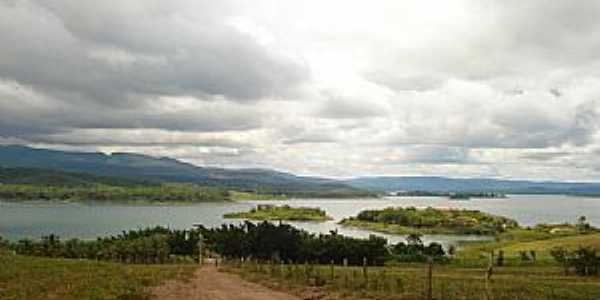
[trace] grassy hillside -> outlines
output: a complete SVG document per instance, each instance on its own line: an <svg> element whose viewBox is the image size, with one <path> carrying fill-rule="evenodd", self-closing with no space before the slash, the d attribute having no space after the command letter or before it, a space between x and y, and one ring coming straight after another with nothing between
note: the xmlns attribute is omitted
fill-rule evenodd
<svg viewBox="0 0 600 300"><path fill-rule="evenodd" d="M66 300L93 299L149 299L147 287L157 285L166 280L177 279L184 280L190 277L195 269L195 265L128 265L113 263L84 260L56 259L20 256L0 251L0 299L62 299Z"/></svg>

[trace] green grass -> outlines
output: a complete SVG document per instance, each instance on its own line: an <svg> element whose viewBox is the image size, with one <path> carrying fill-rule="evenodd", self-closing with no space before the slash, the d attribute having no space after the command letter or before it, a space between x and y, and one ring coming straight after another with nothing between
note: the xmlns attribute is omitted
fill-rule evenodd
<svg viewBox="0 0 600 300"><path fill-rule="evenodd" d="M326 212L318 208L300 207L291 207L286 205L282 206L260 205L258 207L246 212L241 212L225 214L223 218L233 218L257 220L278 220L301 221L324 221L332 219L326 213Z"/></svg>
<svg viewBox="0 0 600 300"><path fill-rule="evenodd" d="M41 258L12 255L5 252L0 252L0 299L6 300L21 299L126 299L149 299L148 287L157 285L165 280L174 279L184 280L190 277L195 269L195 265L126 265L114 263L79 260Z"/></svg>
<svg viewBox="0 0 600 300"><path fill-rule="evenodd" d="M333 281L330 266L309 266L308 277L304 265L288 265L271 267L267 265L259 266L250 263L242 266L227 266L225 270L237 273L249 280L266 284L277 289L294 292L301 295L325 293L346 299L400 299L405 300L424 299L427 283L427 264L405 264L397 266L369 267L366 282L361 267L347 267L335 266ZM435 265L433 269L433 299L462 299L527 300L534 299L539 300L600 299L600 278L585 278L574 276L563 276L561 268L550 266L506 267L494 268L494 274L486 289L485 268L467 268L448 265Z"/></svg>
<svg viewBox="0 0 600 300"><path fill-rule="evenodd" d="M555 247L562 247L573 251L579 247L591 247L600 249L600 233L594 232L586 234L572 233L561 233L555 234L543 231L532 229L514 229L497 236L496 241L486 242L475 242L463 244L457 254L455 262L461 265L486 265L489 261L491 251L497 252L503 250L505 258L505 263L509 265L526 265L531 263L521 261L520 256L523 251L530 253L535 250L536 256L536 260L535 264L542 265L558 265L550 254L550 250Z"/></svg>

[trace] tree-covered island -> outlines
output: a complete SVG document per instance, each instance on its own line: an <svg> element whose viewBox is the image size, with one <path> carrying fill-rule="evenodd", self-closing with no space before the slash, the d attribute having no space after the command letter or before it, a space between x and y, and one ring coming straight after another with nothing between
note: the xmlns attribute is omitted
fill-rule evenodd
<svg viewBox="0 0 600 300"><path fill-rule="evenodd" d="M255 208L253 208L249 211L245 212L228 213L223 216L225 218L246 219L255 220L276 220L299 221L325 221L333 219L326 214L327 213L319 208L303 207L291 207L287 205L280 206L268 205L259 205Z"/></svg>
<svg viewBox="0 0 600 300"><path fill-rule="evenodd" d="M424 209L419 209L412 207L403 208L401 207L391 207L381 210L367 210L360 212L357 216L343 219L339 224L382 232L397 234L409 234L413 233L428 234L463 234L494 235L512 228L518 228L517 222L511 219L500 216L493 215L475 210L453 209L438 209L429 207Z"/></svg>

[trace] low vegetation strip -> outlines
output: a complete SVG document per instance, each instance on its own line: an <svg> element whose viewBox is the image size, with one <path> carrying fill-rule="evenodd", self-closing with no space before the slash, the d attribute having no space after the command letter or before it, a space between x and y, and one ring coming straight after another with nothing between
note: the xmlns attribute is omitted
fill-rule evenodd
<svg viewBox="0 0 600 300"><path fill-rule="evenodd" d="M225 218L250 219L251 220L271 220L306 221L322 221L331 220L332 218L326 214L326 212L318 208L302 207L291 207L287 205L280 206L268 205L259 205L255 208L253 208L249 211L245 212L228 213L223 216Z"/></svg>
<svg viewBox="0 0 600 300"><path fill-rule="evenodd" d="M79 186L51 186L20 184L0 184L0 199L14 201L43 200L74 201L115 201L138 202L183 202L187 203L194 202L203 202L226 201L230 200L228 191L223 189L199 186L191 184L168 184L164 184L144 186L115 186L101 185Z"/></svg>
<svg viewBox="0 0 600 300"><path fill-rule="evenodd" d="M420 233L425 234L465 234L494 235L513 228L518 228L517 222L508 218L489 214L475 210L451 209L439 209L431 208L419 209L412 207L405 208L399 207L391 207L380 210L368 210L360 212L357 216L344 219L339 223L343 225L353 226L376 231L398 234Z"/></svg>

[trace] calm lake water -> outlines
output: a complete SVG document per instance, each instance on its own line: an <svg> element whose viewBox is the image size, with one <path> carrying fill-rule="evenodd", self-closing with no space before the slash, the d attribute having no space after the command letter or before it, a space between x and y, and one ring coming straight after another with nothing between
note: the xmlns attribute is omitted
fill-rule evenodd
<svg viewBox="0 0 600 300"><path fill-rule="evenodd" d="M52 233L57 234L64 238L76 237L86 239L118 233L125 230L158 225L174 228L189 228L197 222L209 227L218 226L224 223L238 223L240 220L226 220L221 217L224 213L247 210L259 204L287 204L291 206L302 206L321 207L336 220L320 223L288 222L309 232L325 233L336 229L342 234L358 237L366 237L373 232L342 227L336 224L342 218L355 215L363 209L379 209L391 206L442 207L450 207L476 209L516 219L522 225L533 225L539 223L575 222L579 216L585 215L593 225L600 225L600 198L577 197L558 195L512 195L508 198L498 199L472 199L468 201L452 201L442 197L389 197L377 199L300 199L284 201L255 201L224 203L202 203L190 205L135 205L95 203L25 202L0 202L0 236L14 240L25 238L35 238ZM467 236L436 235L424 237L425 242L436 241L446 245L453 244L459 241L483 239L487 237ZM387 238L391 242L402 241L405 237L376 233Z"/></svg>

